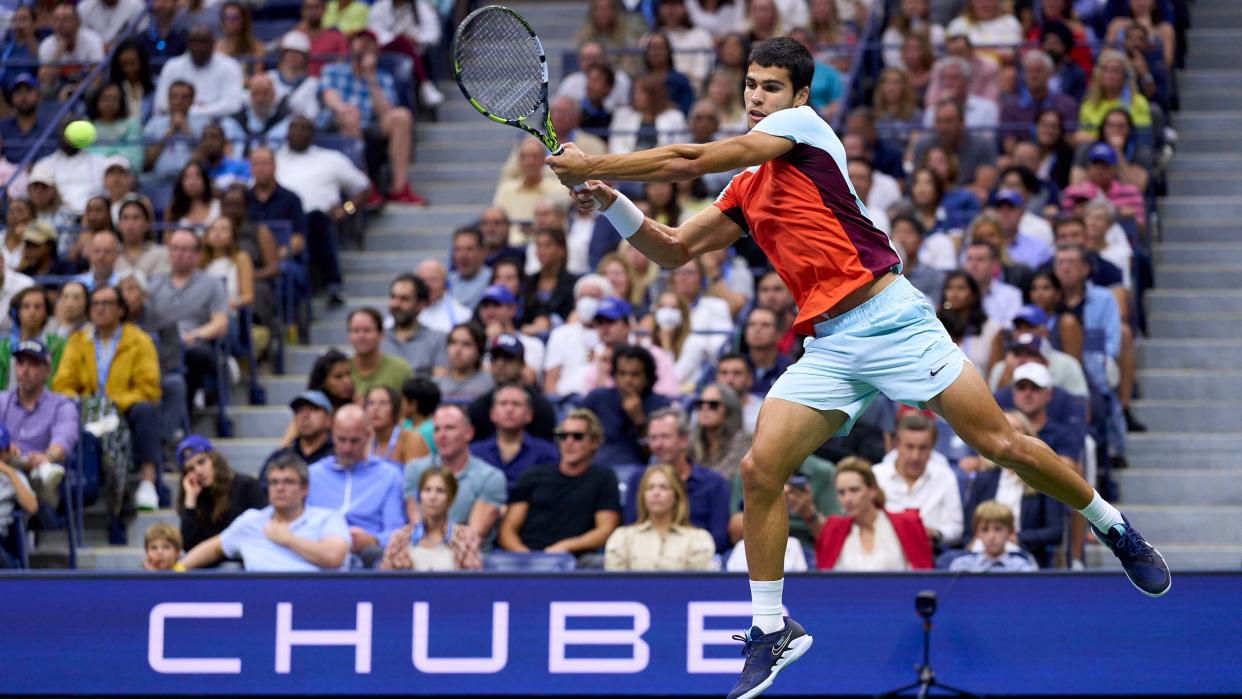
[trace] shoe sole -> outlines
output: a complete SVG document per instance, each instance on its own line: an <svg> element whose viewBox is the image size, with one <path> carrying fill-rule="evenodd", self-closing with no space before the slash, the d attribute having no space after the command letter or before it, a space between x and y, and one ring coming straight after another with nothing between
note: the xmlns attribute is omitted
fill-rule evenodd
<svg viewBox="0 0 1242 699"><path fill-rule="evenodd" d="M786 654L775 663L769 676L753 689L738 697L737 699L752 699L760 695L772 685L780 671L804 655L813 643L813 636L805 635L790 642Z"/></svg>
<svg viewBox="0 0 1242 699"><path fill-rule="evenodd" d="M1157 593L1153 593L1146 590L1139 586L1130 575L1123 566L1123 572L1125 572L1127 578L1136 589L1146 596L1153 598L1158 598L1167 594L1172 589L1172 577L1170 571L1169 578L1169 584L1161 591ZM1151 547L1153 552L1165 566L1166 570L1168 569L1167 563L1161 553L1155 547Z"/></svg>

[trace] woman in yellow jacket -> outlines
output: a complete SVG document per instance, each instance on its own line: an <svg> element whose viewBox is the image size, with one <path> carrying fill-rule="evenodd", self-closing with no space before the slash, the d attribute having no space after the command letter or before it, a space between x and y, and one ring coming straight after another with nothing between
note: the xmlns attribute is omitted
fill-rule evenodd
<svg viewBox="0 0 1242 699"><path fill-rule="evenodd" d="M92 323L70 336L52 384L52 390L70 397L88 397L98 394L101 383L105 395L125 417L131 432L133 461L140 466L141 480L135 495L135 505L140 509L159 509L157 484L161 429L158 408L161 394L159 365L155 347L148 335L133 323L124 322L129 312L116 288L104 286L95 289L90 296L89 316Z"/></svg>

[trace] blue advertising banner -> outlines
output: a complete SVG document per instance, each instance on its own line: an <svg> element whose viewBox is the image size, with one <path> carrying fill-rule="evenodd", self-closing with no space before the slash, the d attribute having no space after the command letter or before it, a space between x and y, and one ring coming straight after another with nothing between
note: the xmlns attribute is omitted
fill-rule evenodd
<svg viewBox="0 0 1242 699"><path fill-rule="evenodd" d="M353 574L298 576L231 574L104 575L27 573L0 576L4 597L0 616L8 641L0 662L0 693L8 695L227 695L231 694L362 695L724 695L741 667L740 644L730 638L750 621L746 579L728 575L447 575ZM781 695L875 694L913 680L921 649L921 623L912 604L916 593L927 588L940 596L932 644L933 663L942 681L981 694L1242 693L1242 577L1229 574L1180 574L1170 595L1154 601L1139 594L1118 574L1043 574L1029 575L801 575L786 579L785 604L815 637L814 647L776 685Z"/></svg>

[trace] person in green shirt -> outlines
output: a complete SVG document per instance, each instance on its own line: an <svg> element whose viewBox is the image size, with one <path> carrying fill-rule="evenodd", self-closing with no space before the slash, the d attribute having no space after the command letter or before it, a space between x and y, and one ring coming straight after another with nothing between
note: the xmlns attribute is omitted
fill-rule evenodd
<svg viewBox="0 0 1242 699"><path fill-rule="evenodd" d="M13 373L14 351L20 342L26 340L38 340L49 348L51 367L49 378L55 375L66 344L66 337L43 332L44 327L52 314L52 306L44 288L36 285L22 290L13 297L11 304L12 323L16 326L15 331L0 339L0 390L7 389L13 385Z"/></svg>
<svg viewBox="0 0 1242 699"><path fill-rule="evenodd" d="M405 381L401 389L404 400L404 414L405 418L401 429L414 430L423 436L432 456L436 455L438 451L432 438L434 429L432 418L441 401L441 392L435 381L425 377L415 377Z"/></svg>
<svg viewBox="0 0 1242 699"><path fill-rule="evenodd" d="M351 374L355 389L355 396L366 396L372 387L381 385L390 387L399 393L404 382L413 376L412 368L402 359L380 352L379 348L382 338L382 317L379 311L369 306L353 310L348 316L347 325L350 343L354 351L354 357L350 360Z"/></svg>
<svg viewBox="0 0 1242 699"><path fill-rule="evenodd" d="M322 24L323 28L333 28L347 36L367 28L367 23L369 12L369 5L361 0L330 0L326 6Z"/></svg>

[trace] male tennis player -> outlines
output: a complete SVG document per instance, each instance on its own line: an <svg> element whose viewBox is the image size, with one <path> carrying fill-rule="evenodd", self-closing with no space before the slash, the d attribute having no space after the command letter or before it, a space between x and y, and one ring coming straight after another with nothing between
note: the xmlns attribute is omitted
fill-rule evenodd
<svg viewBox="0 0 1242 699"><path fill-rule="evenodd" d="M752 598L753 626L743 639L747 661L729 699L748 699L765 691L780 670L806 652L813 640L797 622L782 615L783 562L788 522L783 486L795 468L830 436L846 433L879 392L903 403L933 410L946 419L958 436L985 457L1014 470L1026 483L1080 511L1121 561L1131 582L1148 596L1165 595L1172 583L1164 558L1116 510L1042 442L1013 431L977 370L963 370L968 360L950 338L921 294L900 273L899 259L885 234L874 227L848 179L844 148L832 129L806 103L814 65L808 50L790 38L763 41L751 54L744 90L750 133L703 145L671 145L629 154L587 156L568 143L564 154L546 160L566 186L586 185L575 195L581 208L596 206L631 244L665 268L674 268L707 251L725 248L747 233L755 239L797 300L796 331L809 337L804 356L776 381L761 409L751 449L741 462L744 491L744 532ZM645 218L631 201L598 180L679 181L743 167L715 202L676 228Z"/></svg>

